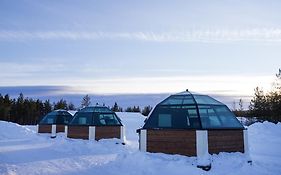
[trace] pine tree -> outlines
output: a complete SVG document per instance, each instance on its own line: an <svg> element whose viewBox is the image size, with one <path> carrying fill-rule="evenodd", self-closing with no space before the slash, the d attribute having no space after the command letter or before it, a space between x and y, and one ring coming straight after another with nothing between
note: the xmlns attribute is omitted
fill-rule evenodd
<svg viewBox="0 0 281 175"><path fill-rule="evenodd" d="M142 113L144 116L148 116L152 109L153 108L149 105L150 106L145 106L142 111Z"/></svg>
<svg viewBox="0 0 281 175"><path fill-rule="evenodd" d="M118 106L117 102L116 101L111 109L112 111L117 112L121 112L124 110L122 108Z"/></svg>
<svg viewBox="0 0 281 175"><path fill-rule="evenodd" d="M127 107L125 110L125 112L133 112L133 109L131 107Z"/></svg>
<svg viewBox="0 0 281 175"><path fill-rule="evenodd" d="M74 104L70 102L68 105L68 110L75 110L75 105Z"/></svg>
<svg viewBox="0 0 281 175"><path fill-rule="evenodd" d="M255 91L254 97L251 101L250 105L250 109L252 113L255 117L258 117L263 120L264 118L265 120L266 114L268 111L267 106L267 102L266 97L264 93L260 88L256 87L254 91Z"/></svg>
<svg viewBox="0 0 281 175"><path fill-rule="evenodd" d="M66 100L62 99L61 100L54 104L54 110L61 109L63 109L68 110L68 106Z"/></svg>
<svg viewBox="0 0 281 175"><path fill-rule="evenodd" d="M47 101L46 99L44 103L43 104L43 115L47 115L46 114L52 111L52 103L51 105L49 98Z"/></svg>

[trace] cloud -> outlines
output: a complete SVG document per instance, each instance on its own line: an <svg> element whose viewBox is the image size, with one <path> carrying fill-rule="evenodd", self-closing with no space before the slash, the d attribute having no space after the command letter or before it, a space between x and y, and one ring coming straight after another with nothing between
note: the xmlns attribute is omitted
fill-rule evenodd
<svg viewBox="0 0 281 175"><path fill-rule="evenodd" d="M115 39L128 40L144 41L157 42L222 42L245 41L256 41L277 42L281 42L281 28L257 28L253 29L233 30L226 29L200 30L188 30L172 32L103 32L87 31L83 32L75 31L38 31L34 32L24 31L0 31L0 41L4 41L8 40L12 41L39 40L92 40L110 39L117 40Z"/></svg>
<svg viewBox="0 0 281 175"><path fill-rule="evenodd" d="M50 99L52 102L56 102L62 98L68 101L74 103L77 107L80 105L82 97L87 93L71 93L73 88L69 86L7 86L1 87L0 85L0 94L4 95L9 94L13 98L17 98L19 95L19 93L23 93L25 97L32 98L38 98L42 100ZM148 105L154 106L155 105L164 99L172 93L157 93L141 94L137 93L123 94L98 94L94 92L90 93L92 104L100 103L101 104L105 103L107 105L112 106L116 102L124 108L130 106L134 105L138 105L142 107ZM250 99L253 97L249 96L238 95L240 96L232 95L227 95L216 93L218 94L213 94L209 92L205 92L204 94L208 94L217 99L227 104L231 109L233 106L233 100L238 101L238 99L242 98L245 104L248 104Z"/></svg>
<svg viewBox="0 0 281 175"><path fill-rule="evenodd" d="M70 89L70 87L66 86L0 86L0 94L4 95L7 94L12 95L10 96L14 97L18 96L21 93L28 97L35 97L42 96L55 95L62 94Z"/></svg>

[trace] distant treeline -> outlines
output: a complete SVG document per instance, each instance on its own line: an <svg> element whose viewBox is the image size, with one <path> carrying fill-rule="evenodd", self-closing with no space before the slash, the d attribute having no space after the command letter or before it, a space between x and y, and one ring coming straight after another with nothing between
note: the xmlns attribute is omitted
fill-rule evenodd
<svg viewBox="0 0 281 175"><path fill-rule="evenodd" d="M45 115L53 110L59 109L72 110L78 110L73 103L69 102L69 104L66 100L62 99L57 102L52 103L48 100L43 101L38 99L34 99L25 97L21 92L18 98L12 98L7 94L3 96L0 93L0 120L8 121L13 122L20 124L27 125L37 124L40 120ZM146 106L142 109L138 106L134 106L132 107L128 107L123 111L128 112L139 112L146 116L147 116L152 109L152 106ZM92 105L91 103L89 95L86 95L82 100L80 108ZM109 108L115 112L122 112L123 110L116 102L113 106Z"/></svg>
<svg viewBox="0 0 281 175"><path fill-rule="evenodd" d="M274 83L273 82L272 90L268 92L265 93L261 88L257 87L254 90L254 95L253 99L252 99L248 110L244 110L241 104L242 100L239 101L239 109L234 111L237 116L255 117L256 118L260 121L268 121L276 123L281 121L281 70L280 68L278 74L276 74L276 79Z"/></svg>
<svg viewBox="0 0 281 175"><path fill-rule="evenodd" d="M51 103L49 99L44 101L37 99L27 98L21 93L17 99L10 98L8 94L2 96L0 93L0 120L10 121L21 124L37 124L40 119L45 115L53 110L59 109L74 110L78 110L73 103L68 103L66 100L62 99L57 102ZM234 108L234 112L236 116L240 116L254 118L260 121L270 121L275 123L281 121L281 69L276 76L276 80L274 83L271 91L265 93L262 89L258 87L254 90L255 94L250 103L249 109L243 109L243 102L241 98L239 101L239 109ZM153 108L150 106L146 106L142 109L138 106L128 107L124 109L115 102L115 103L110 109L115 112L139 112L146 116L147 116ZM92 105L91 104L91 100L89 95L87 95L82 99L80 108Z"/></svg>

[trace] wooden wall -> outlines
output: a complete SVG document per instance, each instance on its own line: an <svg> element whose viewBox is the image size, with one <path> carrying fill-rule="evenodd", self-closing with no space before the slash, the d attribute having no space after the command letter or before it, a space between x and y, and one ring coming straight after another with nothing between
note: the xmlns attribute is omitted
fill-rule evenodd
<svg viewBox="0 0 281 175"><path fill-rule="evenodd" d="M95 138L96 140L112 138L116 138L120 139L121 126L96 126L95 137L97 138Z"/></svg>
<svg viewBox="0 0 281 175"><path fill-rule="evenodd" d="M89 137L89 126L68 126L68 128L67 137L72 138L84 139L88 139Z"/></svg>
<svg viewBox="0 0 281 175"><path fill-rule="evenodd" d="M243 130L209 130L208 133L208 139L209 153L212 154L217 154L220 152L244 152L244 147Z"/></svg>
<svg viewBox="0 0 281 175"><path fill-rule="evenodd" d="M61 132L65 132L65 125L56 125L56 133Z"/></svg>
<svg viewBox="0 0 281 175"><path fill-rule="evenodd" d="M52 125L39 125L38 128L39 126L38 131L40 133L51 133L52 131ZM56 125L56 133L61 132L65 132L65 125Z"/></svg>
<svg viewBox="0 0 281 175"><path fill-rule="evenodd" d="M38 133L51 133L52 129L52 125L39 125L38 128Z"/></svg>
<svg viewBox="0 0 281 175"><path fill-rule="evenodd" d="M196 156L196 131L194 130L168 130L164 129L166 130L147 130L147 151L150 152L158 152L170 154L179 154L189 156Z"/></svg>
<svg viewBox="0 0 281 175"><path fill-rule="evenodd" d="M121 127L119 126L96 126L95 129L95 140L105 139L112 138L116 138L120 139L120 132ZM89 137L89 126L68 126L68 133L67 137L71 138L88 139Z"/></svg>

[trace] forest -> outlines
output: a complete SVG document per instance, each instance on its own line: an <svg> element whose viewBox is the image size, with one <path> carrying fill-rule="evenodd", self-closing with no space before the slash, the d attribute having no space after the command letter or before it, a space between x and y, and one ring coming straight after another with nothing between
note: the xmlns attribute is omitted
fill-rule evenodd
<svg viewBox="0 0 281 175"><path fill-rule="evenodd" d="M8 121L13 122L20 124L27 125L37 124L40 119L45 115L53 110L59 109L72 110L78 110L81 108L91 105L91 99L89 95L84 96L81 101L81 106L77 107L72 103L62 99L56 102L51 103L50 100L43 101L39 99L34 99L25 97L21 92L17 98L11 98L8 94L4 95L4 96L0 94L0 120ZM254 95L252 99L248 109L242 109L242 98L239 102L240 109L232 111L238 116L250 118L254 118L258 121L268 121L276 123L281 121L281 68L276 75L276 79L272 86L272 90L268 92L264 92L261 87L256 87L254 90ZM123 109L116 101L112 107L107 106L113 111L116 112L139 112L146 116L149 114L152 109L151 105L146 106L142 109L138 106L133 106Z"/></svg>
<svg viewBox="0 0 281 175"><path fill-rule="evenodd" d="M24 125L30 125L37 124L43 116L50 112L54 110L60 109L71 110L78 110L81 108L91 105L91 100L89 95L87 95L83 98L81 102L81 106L77 107L72 103L62 99L56 102L51 103L49 99L44 101L38 99L34 99L25 97L21 92L18 98L12 98L7 94L3 96L0 93L0 120L8 121ZM108 106L112 111L117 112L139 112L146 116L147 116L152 109L152 106L146 106L142 109L138 106L126 107L128 108L124 109L119 106L116 101L112 107Z"/></svg>

